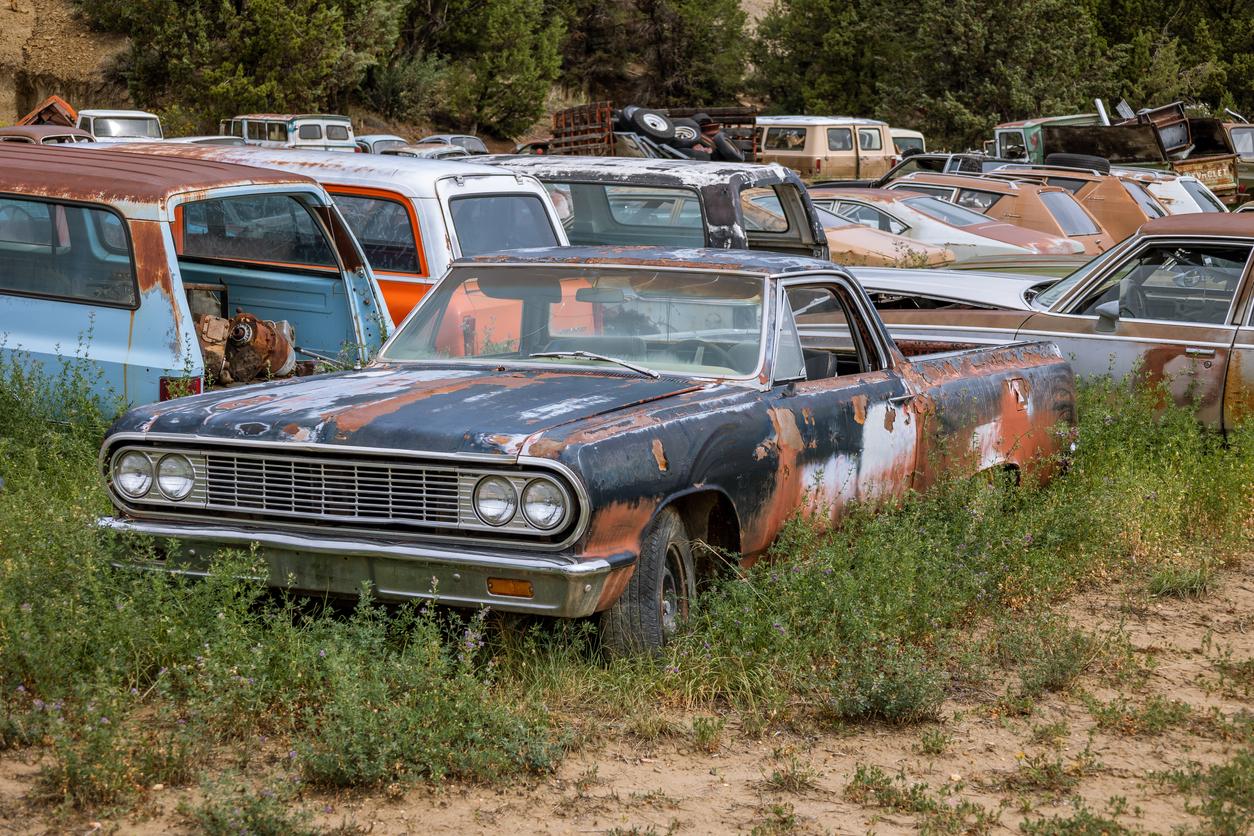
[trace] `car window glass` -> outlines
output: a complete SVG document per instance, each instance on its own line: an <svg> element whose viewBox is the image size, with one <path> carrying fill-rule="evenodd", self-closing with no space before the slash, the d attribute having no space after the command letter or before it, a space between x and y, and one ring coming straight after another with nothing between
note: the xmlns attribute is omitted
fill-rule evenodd
<svg viewBox="0 0 1254 836"><path fill-rule="evenodd" d="M774 127L767 130L763 146L765 150L780 151L799 151L803 149L806 143L807 129L803 127Z"/></svg>
<svg viewBox="0 0 1254 836"><path fill-rule="evenodd" d="M850 151L853 149L851 128L829 128L827 131L828 151Z"/></svg>
<svg viewBox="0 0 1254 836"><path fill-rule="evenodd" d="M1070 193L1063 191L1040 192L1040 199L1065 234L1069 236L1098 234L1101 230L1076 201Z"/></svg>
<svg viewBox="0 0 1254 836"><path fill-rule="evenodd" d="M1223 204L1202 184L1196 180L1182 179L1181 183L1183 187L1204 212L1221 212L1225 211Z"/></svg>
<svg viewBox="0 0 1254 836"><path fill-rule="evenodd" d="M1167 213L1150 194L1138 183L1130 181L1120 180L1121 184L1142 210L1148 218L1162 217Z"/></svg>
<svg viewBox="0 0 1254 836"><path fill-rule="evenodd" d="M337 263L333 251L322 230L304 204L292 195L274 194L253 194L191 202L182 206L182 256L308 266L335 267Z"/></svg>
<svg viewBox="0 0 1254 836"><path fill-rule="evenodd" d="M1081 179L1053 176L1045 178L1044 182L1048 185L1065 189L1073 194L1078 193L1089 181Z"/></svg>
<svg viewBox="0 0 1254 836"><path fill-rule="evenodd" d="M801 379L805 379L807 372L800 337L794 317L792 304L786 294L780 306L780 328L775 353L774 380L778 382Z"/></svg>
<svg viewBox="0 0 1254 836"><path fill-rule="evenodd" d="M1018 131L1008 131L997 134L997 152L1000 157L1012 159L1023 157L1026 151L1026 142L1023 133Z"/></svg>
<svg viewBox="0 0 1254 836"><path fill-rule="evenodd" d="M232 120L229 124L229 131L227 131L230 135L243 138L244 134L243 127L244 129L244 124L237 120Z"/></svg>
<svg viewBox="0 0 1254 836"><path fill-rule="evenodd" d="M264 123L258 122L248 122L247 126L248 139L260 141L266 140L266 128Z"/></svg>
<svg viewBox="0 0 1254 836"><path fill-rule="evenodd" d="M349 140L349 127L342 125L337 125L333 124L326 127L326 138L330 140L341 141Z"/></svg>
<svg viewBox="0 0 1254 836"><path fill-rule="evenodd" d="M863 362L864 352L859 333L850 328L854 321L849 316L845 301L830 287L807 286L789 288L786 295L798 329L807 380L818 380L863 372L866 367Z"/></svg>
<svg viewBox="0 0 1254 836"><path fill-rule="evenodd" d="M320 125L316 124L301 124L298 129L298 137L303 140L317 140L322 138L322 129Z"/></svg>
<svg viewBox="0 0 1254 836"><path fill-rule="evenodd" d="M779 194L772 188L761 187L743 190L740 196L746 230L751 232L784 233L789 230L789 223Z"/></svg>
<svg viewBox="0 0 1254 836"><path fill-rule="evenodd" d="M161 139L161 132L159 123L155 118L95 117L93 131L95 137L139 137L157 139Z"/></svg>
<svg viewBox="0 0 1254 836"><path fill-rule="evenodd" d="M1230 245L1185 245L1165 243L1147 246L1131 257L1092 289L1072 312L1083 315L1096 315L1097 307L1107 302L1119 301L1121 318L1130 318L1206 324L1221 324L1226 321L1228 311L1250 255L1251 247Z"/></svg>
<svg viewBox="0 0 1254 836"><path fill-rule="evenodd" d="M373 196L336 194L332 197L360 244L373 270L393 271L418 274L422 273L414 228L409 211L400 201Z"/></svg>
<svg viewBox="0 0 1254 836"><path fill-rule="evenodd" d="M904 202L907 206L929 217L957 227L967 227L979 224L989 223L989 218L962 206L931 197L908 198Z"/></svg>
<svg viewBox="0 0 1254 836"><path fill-rule="evenodd" d="M460 247L462 256L472 256L495 251L533 247L554 246L558 244L557 236L540 196L529 194L496 194L456 197L449 202L453 225Z"/></svg>
<svg viewBox="0 0 1254 836"><path fill-rule="evenodd" d="M699 247L705 245L705 229L697 191L685 188L625 186L613 186L595 183L547 183L546 187L572 244L664 245L690 247Z"/></svg>
<svg viewBox="0 0 1254 836"><path fill-rule="evenodd" d="M892 184L888 188L892 189L905 190L932 195L941 199L948 200L952 198L954 191L952 188L935 186L930 186L908 181L904 181L899 184Z"/></svg>
<svg viewBox="0 0 1254 836"><path fill-rule="evenodd" d="M55 297L80 302L133 307L137 300L133 255L123 222L118 215L103 209L5 197L0 197L0 293Z"/></svg>
<svg viewBox="0 0 1254 836"><path fill-rule="evenodd" d="M1236 153L1243 158L1250 159L1254 159L1254 127L1247 128L1232 128L1231 133L1232 139Z"/></svg>
<svg viewBox="0 0 1254 836"><path fill-rule="evenodd" d="M964 189L960 189L954 202L957 205L981 213L987 212L1002 196L992 192Z"/></svg>
<svg viewBox="0 0 1254 836"><path fill-rule="evenodd" d="M880 130L876 128L861 128L858 130L859 138L859 146L861 150L882 150L882 138Z"/></svg>
<svg viewBox="0 0 1254 836"><path fill-rule="evenodd" d="M907 228L905 224L884 212L866 205L855 203L841 202L838 207L837 214L846 219L886 232L897 234L904 232Z"/></svg>

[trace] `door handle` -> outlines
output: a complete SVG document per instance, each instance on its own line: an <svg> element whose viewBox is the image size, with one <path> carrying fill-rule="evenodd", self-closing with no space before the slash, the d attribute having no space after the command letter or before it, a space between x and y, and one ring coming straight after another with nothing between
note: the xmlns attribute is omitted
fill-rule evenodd
<svg viewBox="0 0 1254 836"><path fill-rule="evenodd" d="M1185 349L1186 356L1195 357L1214 357L1216 352L1214 348L1210 348L1191 346Z"/></svg>
<svg viewBox="0 0 1254 836"><path fill-rule="evenodd" d="M908 393L902 395L888 397L887 402L890 406L899 406L909 402L917 396L913 393Z"/></svg>

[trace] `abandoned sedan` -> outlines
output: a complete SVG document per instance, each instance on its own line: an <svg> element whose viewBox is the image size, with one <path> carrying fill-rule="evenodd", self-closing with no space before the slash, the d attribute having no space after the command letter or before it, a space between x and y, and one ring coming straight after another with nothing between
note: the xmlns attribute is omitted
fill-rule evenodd
<svg viewBox="0 0 1254 836"><path fill-rule="evenodd" d="M203 572L216 549L256 544L275 587L353 595L366 580L383 600L433 599L445 604L572 617L601 613L602 639L616 652L659 647L687 614L698 578L722 564L715 555L736 553L748 564L766 551L789 516L804 512L830 524L853 499L872 500L927 486L945 471L1011 469L1047 479L1067 437L1058 427L1074 419L1073 373L1052 344L1032 343L906 359L888 337L860 287L842 268L815 259L711 250L553 248L500 254L457 263L367 368L141 407L120 418L105 440L100 461L117 513L101 525L175 542L157 565L169 571Z"/></svg>

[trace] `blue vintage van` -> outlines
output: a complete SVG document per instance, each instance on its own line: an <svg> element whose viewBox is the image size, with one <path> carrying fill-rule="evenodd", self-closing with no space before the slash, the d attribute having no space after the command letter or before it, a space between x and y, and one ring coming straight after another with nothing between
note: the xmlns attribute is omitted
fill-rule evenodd
<svg viewBox="0 0 1254 836"><path fill-rule="evenodd" d="M315 363L352 366L366 361L392 330L380 290L353 235L321 186L301 175L207 161L142 156L94 148L0 145L0 359L58 374L67 359L82 358L94 383L94 393L110 408L153 402L219 385L234 385L314 370Z"/></svg>

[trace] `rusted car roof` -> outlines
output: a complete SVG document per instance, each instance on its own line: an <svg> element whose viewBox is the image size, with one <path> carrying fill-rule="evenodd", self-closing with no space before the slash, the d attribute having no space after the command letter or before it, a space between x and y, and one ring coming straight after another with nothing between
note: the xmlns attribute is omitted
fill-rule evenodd
<svg viewBox="0 0 1254 836"><path fill-rule="evenodd" d="M1254 213L1190 213L1192 214L1170 215L1149 221L1140 227L1139 233L1147 235L1205 235L1247 237L1254 237Z"/></svg>
<svg viewBox="0 0 1254 836"><path fill-rule="evenodd" d="M1016 181L996 179L969 173L951 173L914 172L898 179L895 183L906 183L913 182L975 189L1002 194L1010 194L1020 190L1023 183ZM1063 190L1059 187L1033 183L1026 184L1035 187L1039 186L1043 190L1050 191Z"/></svg>
<svg viewBox="0 0 1254 836"><path fill-rule="evenodd" d="M476 157L475 162L500 166L546 178L584 179L597 182L621 182L645 186L688 186L696 188L725 183L735 176L741 176L746 183L779 182L788 177L791 171L778 164L757 164L629 157L606 157L543 155L490 155Z"/></svg>
<svg viewBox="0 0 1254 836"><path fill-rule="evenodd" d="M244 185L316 185L315 181L304 176L244 166L206 161L145 156L106 150L99 147L86 148L0 143L0 192L32 195L118 205L129 216L160 220L169 197L193 191ZM136 209L145 204L154 207L156 211Z"/></svg>
<svg viewBox="0 0 1254 836"><path fill-rule="evenodd" d="M37 125L17 125L0 128L0 136L15 136L24 137L32 140L36 143L40 143L47 136L75 136L91 140L93 135L80 129L53 124L39 124Z"/></svg>
<svg viewBox="0 0 1254 836"><path fill-rule="evenodd" d="M814 271L845 272L842 268L824 260L764 251L699 248L679 248L628 246L569 246L522 249L458 260L456 264L536 263L609 266L650 267L666 269L697 269L717 271L734 271L770 276Z"/></svg>
<svg viewBox="0 0 1254 836"><path fill-rule="evenodd" d="M317 119L350 122L350 117L340 114L312 113L252 113L250 114L240 114L230 118L235 119L287 121L301 119Z"/></svg>

